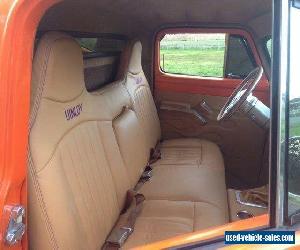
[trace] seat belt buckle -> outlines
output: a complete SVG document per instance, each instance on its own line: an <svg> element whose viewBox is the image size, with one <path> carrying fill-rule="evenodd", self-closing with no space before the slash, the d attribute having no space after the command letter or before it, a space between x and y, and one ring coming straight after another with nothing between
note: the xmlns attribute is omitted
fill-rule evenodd
<svg viewBox="0 0 300 250"><path fill-rule="evenodd" d="M154 169L151 167L152 166L148 164L145 169L144 171L152 171Z"/></svg>
<svg viewBox="0 0 300 250"><path fill-rule="evenodd" d="M156 145L156 148L152 148L150 151L150 155L149 164L152 164L156 162L161 159L161 151Z"/></svg>
<svg viewBox="0 0 300 250"><path fill-rule="evenodd" d="M133 228L127 227L121 227L116 230L113 230L113 231L109 236L106 241L107 242L111 244L115 245L119 247L121 247L132 233L133 232Z"/></svg>
<svg viewBox="0 0 300 250"><path fill-rule="evenodd" d="M143 172L141 176L141 180L145 182L150 180L153 175L152 172L152 168L151 170L145 171Z"/></svg>

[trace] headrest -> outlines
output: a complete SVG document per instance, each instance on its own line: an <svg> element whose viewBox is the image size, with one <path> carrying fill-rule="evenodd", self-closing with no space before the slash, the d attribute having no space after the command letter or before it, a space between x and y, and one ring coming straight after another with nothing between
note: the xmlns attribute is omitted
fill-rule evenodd
<svg viewBox="0 0 300 250"><path fill-rule="evenodd" d="M32 99L38 96L60 102L67 102L73 100L81 94L85 88L83 68L83 58L82 51L78 43L71 37L63 33L57 32L48 32L43 36L39 42L34 59L33 66L32 88L36 88L37 90L31 89L33 94Z"/></svg>
<svg viewBox="0 0 300 250"><path fill-rule="evenodd" d="M142 56L142 45L140 41L132 41L127 44L127 45L123 51L121 56L118 73L116 79L119 80L124 78L128 72L135 75L140 73L142 70L141 58Z"/></svg>
<svg viewBox="0 0 300 250"><path fill-rule="evenodd" d="M140 41L138 41L133 44L131 51L130 59L129 60L128 71L133 74L137 74L141 72L142 70L142 64L141 60L142 56L142 45Z"/></svg>

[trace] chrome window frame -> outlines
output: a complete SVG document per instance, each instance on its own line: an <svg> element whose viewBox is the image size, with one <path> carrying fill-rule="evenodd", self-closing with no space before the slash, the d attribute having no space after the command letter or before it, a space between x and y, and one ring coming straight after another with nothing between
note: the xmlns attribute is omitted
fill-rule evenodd
<svg viewBox="0 0 300 250"><path fill-rule="evenodd" d="M288 210L288 169L289 127L289 98L290 66L289 62L290 56L290 51L289 47L290 43L290 10L297 0L273 0L273 16L272 69L271 116L271 132L270 143L271 147L270 154L270 189L269 202L270 206L269 210L270 216L270 227L282 228L291 225ZM276 190L276 192L272 192L272 190Z"/></svg>

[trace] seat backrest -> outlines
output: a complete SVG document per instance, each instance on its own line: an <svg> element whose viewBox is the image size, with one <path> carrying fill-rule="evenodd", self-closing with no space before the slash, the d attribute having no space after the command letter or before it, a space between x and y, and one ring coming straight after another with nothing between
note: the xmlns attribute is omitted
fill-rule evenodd
<svg viewBox="0 0 300 250"><path fill-rule="evenodd" d="M133 108L141 124L144 131L148 151L152 148L154 148L161 137L161 132L160 123L157 112L153 97L147 80L143 71L141 62L142 52L142 46L140 41L129 43L128 47L124 53L126 56L123 57L122 60L128 60L128 63L121 63L127 70L125 69L126 80L125 83L133 102Z"/></svg>
<svg viewBox="0 0 300 250"><path fill-rule="evenodd" d="M112 125L117 143L126 169L130 180L131 187L134 187L137 183L149 159L149 153L146 147L146 140L140 123L135 112L133 111L130 97L123 81L119 81L111 84L99 90L92 93L95 96L103 95L107 99L108 107L111 111L111 113L115 114L112 120Z"/></svg>
<svg viewBox="0 0 300 250"><path fill-rule="evenodd" d="M78 44L71 38L63 33L55 32L48 32L40 41L35 55L33 65L30 130L29 141L29 241L31 249L100 249L110 231L115 223L124 204L127 190L132 188L131 181L121 156L115 134L116 127L113 123L124 113L124 108L131 105L129 96L125 88L122 84L107 86L108 93L113 89L118 89L122 94L122 98L114 98L103 90L97 94L87 92L84 84L82 52ZM126 111L125 119L130 121L131 113Z"/></svg>

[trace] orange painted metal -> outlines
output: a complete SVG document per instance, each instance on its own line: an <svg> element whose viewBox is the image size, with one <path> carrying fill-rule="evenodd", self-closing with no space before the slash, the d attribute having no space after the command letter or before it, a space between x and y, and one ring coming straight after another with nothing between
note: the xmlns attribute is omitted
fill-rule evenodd
<svg viewBox="0 0 300 250"><path fill-rule="evenodd" d="M0 249L7 249L3 242L3 236L8 219L8 205L21 204L27 207L27 189L26 180L28 124L29 116L30 80L31 80L32 54L34 43L35 33L40 19L46 10L51 6L61 0L2 0L0 3L0 222ZM228 224L218 227L177 237L142 247L139 249L158 249L187 244L221 236L223 235L225 230L240 230L259 227L267 225L269 220L267 215L266 215ZM180 92L180 88L173 86L166 80L165 86L159 81L156 87L164 89L168 89L173 87ZM27 249L27 242L26 237L22 244L9 249ZM198 92L200 90L190 82L188 83L192 85L191 89ZM203 88L211 89L208 82L202 85ZM233 84L228 89L232 88L236 84L233 80L227 84ZM264 91L263 86L261 86L262 93Z"/></svg>
<svg viewBox="0 0 300 250"><path fill-rule="evenodd" d="M32 60L34 41L36 31L39 22L45 11L52 5L60 0L1 0L0 3L0 219L1 223L0 228L0 249L6 249L3 238L9 217L9 205L21 204L27 207L27 188L26 184L27 164L27 148L30 94L30 87ZM22 243L10 249L27 249L27 242L26 236Z"/></svg>
<svg viewBox="0 0 300 250"><path fill-rule="evenodd" d="M168 91L186 93L195 93L216 96L229 96L242 80L224 78L206 77L199 77L180 75L166 73L161 70L160 65L160 42L165 34L188 33L229 33L235 35L241 35L247 40L252 52L257 65L262 65L260 57L252 37L247 31L239 29L228 29L184 28L174 28L170 29L166 29L161 31L157 34L155 42L154 63L154 85L155 93L163 91ZM261 101L268 105L270 104L269 89L269 83L265 74L253 94L258 97Z"/></svg>
<svg viewBox="0 0 300 250"><path fill-rule="evenodd" d="M244 220L239 221L230 223L220 226L197 232L187 234L178 236L170 239L139 247L135 249L145 250L164 249L176 246L180 246L199 242L207 240L224 236L224 231L235 231L253 229L260 227L266 227L269 223L269 217L266 213L265 215L263 215Z"/></svg>

